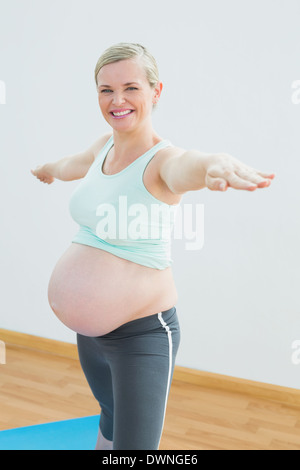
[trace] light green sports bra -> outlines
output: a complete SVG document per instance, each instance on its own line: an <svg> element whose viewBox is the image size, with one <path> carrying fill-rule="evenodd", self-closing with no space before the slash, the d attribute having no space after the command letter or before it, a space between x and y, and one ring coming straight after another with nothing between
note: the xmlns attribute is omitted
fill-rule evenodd
<svg viewBox="0 0 300 470"><path fill-rule="evenodd" d="M71 196L69 207L72 218L79 224L80 228L72 242L87 245L101 249L138 264L161 270L170 266L173 262L171 255L171 234L174 226L177 209L180 204L170 205L155 198L145 187L143 181L143 174L148 164L158 150L172 145L167 139L160 142L121 171L113 175L105 175L102 171L103 163L109 151L114 144L112 135L96 158L86 174Z"/></svg>

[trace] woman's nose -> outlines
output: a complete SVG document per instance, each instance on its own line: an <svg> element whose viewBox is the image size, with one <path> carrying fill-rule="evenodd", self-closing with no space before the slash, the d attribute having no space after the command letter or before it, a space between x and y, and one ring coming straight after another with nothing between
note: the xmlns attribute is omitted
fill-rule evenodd
<svg viewBox="0 0 300 470"><path fill-rule="evenodd" d="M114 93L113 99L113 103L114 105L119 106L125 102L123 101L125 101L122 93Z"/></svg>

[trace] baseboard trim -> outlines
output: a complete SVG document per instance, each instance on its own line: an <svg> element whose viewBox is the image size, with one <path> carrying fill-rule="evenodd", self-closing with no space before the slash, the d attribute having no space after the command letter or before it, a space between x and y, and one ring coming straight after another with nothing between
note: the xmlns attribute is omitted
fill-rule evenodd
<svg viewBox="0 0 300 470"><path fill-rule="evenodd" d="M185 382L216 390L221 390L229 392L240 393L246 395L277 402L287 405L300 407L300 390L292 388L244 379L223 375L216 373L201 371L181 367L177 367L174 373L174 380Z"/></svg>
<svg viewBox="0 0 300 470"><path fill-rule="evenodd" d="M221 390L229 392L240 393L267 400L279 402L292 406L300 406L300 390L281 386L243 379L184 367L175 366L173 381L186 383L215 390ZM78 360L78 354L76 345L64 342L21 333L3 329L0 329L0 338L8 347L11 346L19 347L56 355Z"/></svg>
<svg viewBox="0 0 300 470"><path fill-rule="evenodd" d="M12 331L3 329L0 329L0 340L4 341L7 346L17 346L33 350L65 357L73 359L78 359L77 345L73 344L64 342L45 338L27 334Z"/></svg>

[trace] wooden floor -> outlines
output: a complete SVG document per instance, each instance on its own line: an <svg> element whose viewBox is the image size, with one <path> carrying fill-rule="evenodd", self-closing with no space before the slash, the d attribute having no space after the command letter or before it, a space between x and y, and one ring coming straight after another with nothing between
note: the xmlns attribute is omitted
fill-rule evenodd
<svg viewBox="0 0 300 470"><path fill-rule="evenodd" d="M236 393L214 390L180 382L173 381L171 389L161 446L161 450L300 450L300 408L256 398ZM10 345L7 349L7 365L0 365L0 430L92 415L99 413L98 405L91 393L77 360L29 350Z"/></svg>

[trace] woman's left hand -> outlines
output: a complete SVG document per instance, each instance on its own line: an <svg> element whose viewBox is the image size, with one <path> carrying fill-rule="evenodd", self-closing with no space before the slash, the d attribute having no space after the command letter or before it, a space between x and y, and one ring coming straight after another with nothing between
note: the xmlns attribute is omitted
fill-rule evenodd
<svg viewBox="0 0 300 470"><path fill-rule="evenodd" d="M206 178L206 185L208 189L216 191L226 191L228 187L240 190L254 191L258 188L264 188L270 186L271 180L275 178L275 173L268 173L257 170L246 165L230 155L221 153L213 156L210 160L207 166Z"/></svg>

